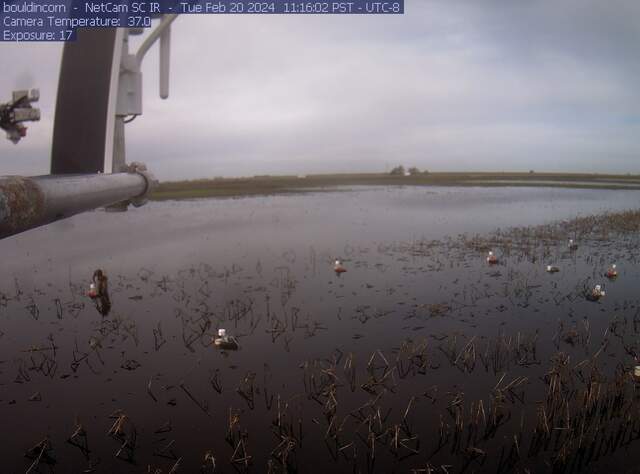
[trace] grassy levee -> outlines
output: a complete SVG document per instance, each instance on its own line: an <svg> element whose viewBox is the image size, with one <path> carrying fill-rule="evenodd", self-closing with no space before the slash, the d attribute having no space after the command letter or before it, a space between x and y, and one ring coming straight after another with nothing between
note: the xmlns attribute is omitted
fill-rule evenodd
<svg viewBox="0 0 640 474"><path fill-rule="evenodd" d="M258 176L243 178L222 178L164 182L160 184L150 197L155 200L208 198L206 197L233 197L297 193L313 191L331 190L338 186L372 186L383 185L396 186L401 185L424 186L546 186L572 188L601 189L640 189L640 175L591 174L583 173L530 173L506 172L502 173L488 172L439 172L433 173L402 176L378 173L374 174L318 174L301 177L291 175L279 176Z"/></svg>

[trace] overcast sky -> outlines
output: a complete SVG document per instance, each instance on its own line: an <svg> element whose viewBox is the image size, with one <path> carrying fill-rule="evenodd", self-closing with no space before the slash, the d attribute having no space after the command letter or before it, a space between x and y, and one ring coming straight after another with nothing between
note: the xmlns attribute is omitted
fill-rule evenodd
<svg viewBox="0 0 640 474"><path fill-rule="evenodd" d="M609 172L640 172L640 8L639 0L461 1L406 0L406 14L397 16L182 16L173 25L171 96L166 102L158 98L157 51L150 52L144 66L144 115L126 127L128 160L144 161L163 180L201 177L330 172L376 172L398 164L434 170L517 170ZM17 146L0 139L1 174L40 174L48 172L53 117L61 51L60 44L0 44L0 100L7 100L13 88L40 87L42 120L29 126L29 136Z"/></svg>

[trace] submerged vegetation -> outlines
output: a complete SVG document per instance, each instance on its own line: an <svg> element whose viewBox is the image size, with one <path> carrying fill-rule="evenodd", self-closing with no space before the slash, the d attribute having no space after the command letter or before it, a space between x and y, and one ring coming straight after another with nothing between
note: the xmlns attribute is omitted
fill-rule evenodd
<svg viewBox="0 0 640 474"><path fill-rule="evenodd" d="M640 435L640 387L634 369L640 362L640 299L637 293L640 210L583 217L539 226L503 229L484 235L458 235L439 240L416 239L346 247L341 257L347 273L334 273L334 255L311 248L303 255L288 251L270 263L241 261L225 267L208 261L167 274L143 267L136 274L110 275L113 309L104 318L84 295L86 283L77 280L30 290L20 281L5 282L0 298L0 341L2 345L0 412L9 427L21 422L23 429L4 439L1 454L9 472L148 472L157 474L183 472L347 472L380 473L544 472L563 473L618 471L637 464ZM588 302L584 292L603 279L608 264L617 262L621 274L601 301ZM223 327L239 341L239 351L219 351L211 341ZM488 266L484 258L490 249L499 256L499 264ZM556 274L546 273L547 263L559 266Z"/></svg>
<svg viewBox="0 0 640 474"><path fill-rule="evenodd" d="M640 175L583 174L545 173L520 173L418 172L417 168L411 168L406 176L403 166L398 166L391 173L367 174L318 174L299 176L258 176L246 178L223 178L170 182L162 182L150 197L157 200L214 197L231 197L296 193L327 190L334 191L336 186L378 186L401 185L424 186L549 186L571 188L616 189L640 189Z"/></svg>

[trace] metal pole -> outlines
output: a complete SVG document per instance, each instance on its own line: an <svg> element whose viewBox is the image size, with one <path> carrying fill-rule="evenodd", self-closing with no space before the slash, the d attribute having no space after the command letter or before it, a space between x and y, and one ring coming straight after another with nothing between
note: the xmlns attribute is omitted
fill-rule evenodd
<svg viewBox="0 0 640 474"><path fill-rule="evenodd" d="M159 94L162 99L167 99L169 95L170 58L171 36L171 28L170 23L163 31L160 37L160 49L159 72L159 81L160 83Z"/></svg>
<svg viewBox="0 0 640 474"><path fill-rule="evenodd" d="M160 23L148 36L140 47L136 54L136 58L139 64L141 63L143 58L153 44L171 24L177 18L178 14L165 14L162 18Z"/></svg>
<svg viewBox="0 0 640 474"><path fill-rule="evenodd" d="M152 177L144 172L127 172L129 173L78 175L53 175L34 177L9 176L0 178L0 239L89 210L128 200L143 199L154 184Z"/></svg>

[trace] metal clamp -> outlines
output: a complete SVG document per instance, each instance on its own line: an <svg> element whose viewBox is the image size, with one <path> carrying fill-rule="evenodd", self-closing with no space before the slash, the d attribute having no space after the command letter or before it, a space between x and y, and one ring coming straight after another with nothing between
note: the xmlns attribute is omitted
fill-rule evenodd
<svg viewBox="0 0 640 474"><path fill-rule="evenodd" d="M149 171L144 163L137 162L133 162L127 165L127 173L134 173L142 176L145 180L147 185L144 193L139 196L132 198L129 202L136 207L140 207L148 202L148 195L158 186L158 181L153 174Z"/></svg>

